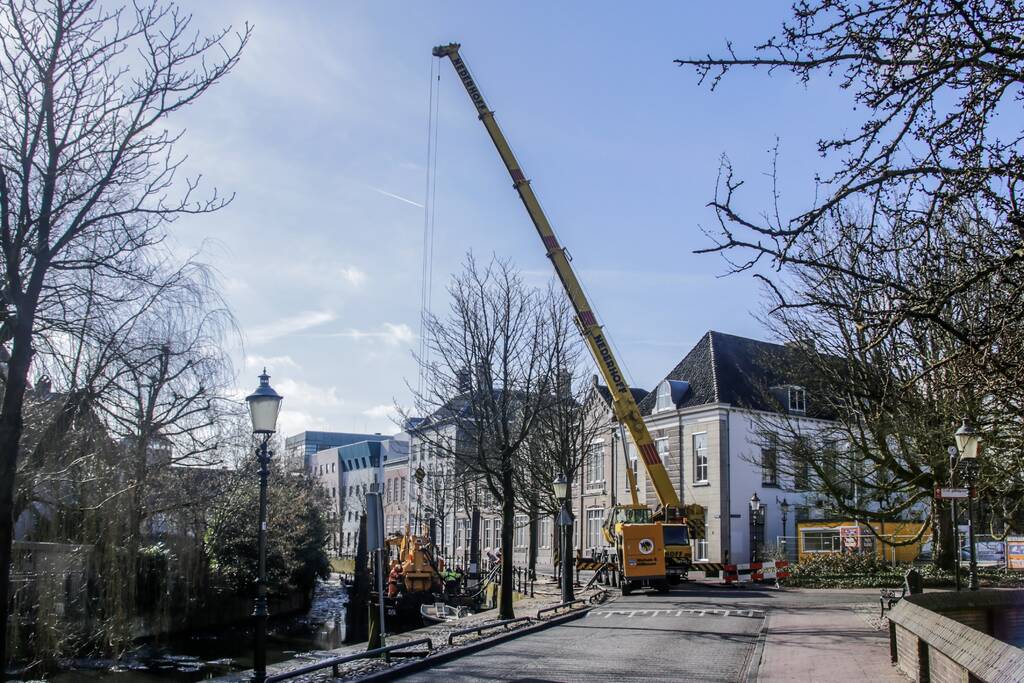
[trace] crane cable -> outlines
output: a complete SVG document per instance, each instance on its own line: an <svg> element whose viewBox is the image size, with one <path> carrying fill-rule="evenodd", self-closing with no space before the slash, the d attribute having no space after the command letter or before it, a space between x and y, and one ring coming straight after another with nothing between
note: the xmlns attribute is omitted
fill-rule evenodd
<svg viewBox="0 0 1024 683"><path fill-rule="evenodd" d="M431 58L428 106L428 120L425 186L423 208L424 212L422 245L420 322L418 355L419 373L417 390L419 397L423 397L429 381L430 346L428 340L428 325L432 296L433 264L436 186L438 119L437 113L440 94L440 70L439 60Z"/></svg>

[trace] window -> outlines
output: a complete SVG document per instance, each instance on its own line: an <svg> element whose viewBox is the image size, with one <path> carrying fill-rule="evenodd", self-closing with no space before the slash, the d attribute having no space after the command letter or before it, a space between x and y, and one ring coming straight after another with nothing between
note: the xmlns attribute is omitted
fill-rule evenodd
<svg viewBox="0 0 1024 683"><path fill-rule="evenodd" d="M550 517L546 517L539 520L537 525L538 541L539 541L538 546L545 549L550 548L553 540L552 529L552 520Z"/></svg>
<svg viewBox="0 0 1024 683"><path fill-rule="evenodd" d="M792 447L792 459L794 486L795 490L809 490L811 487L811 463L812 451L809 440L805 437L797 437L794 441Z"/></svg>
<svg viewBox="0 0 1024 683"><path fill-rule="evenodd" d="M761 453L762 486L778 486L778 456L777 445L774 441L766 447L762 447Z"/></svg>
<svg viewBox="0 0 1024 683"><path fill-rule="evenodd" d="M656 397L656 403L654 412L659 412L672 409L675 407L672 400L671 389L671 385L666 379L658 387Z"/></svg>
<svg viewBox="0 0 1024 683"><path fill-rule="evenodd" d="M586 548L594 548L602 545L601 528L604 515L604 508L588 508L586 511Z"/></svg>
<svg viewBox="0 0 1024 683"><path fill-rule="evenodd" d="M603 487L605 479L604 468L604 460L603 443L592 443L589 448L589 452L586 465L586 478L587 488L599 488Z"/></svg>
<svg viewBox="0 0 1024 683"><path fill-rule="evenodd" d="M796 386L790 386L788 389L788 408L790 412L806 413L806 392L802 387Z"/></svg>
<svg viewBox="0 0 1024 683"><path fill-rule="evenodd" d="M693 434L692 438L693 446L694 470L694 481L698 483L704 483L708 482L707 432Z"/></svg>
<svg viewBox="0 0 1024 683"><path fill-rule="evenodd" d="M802 552L838 552L840 549L840 533L838 529L803 529L800 531L801 539Z"/></svg>
<svg viewBox="0 0 1024 683"><path fill-rule="evenodd" d="M669 452L669 442L668 438L660 438L655 440L655 444L657 452L663 463L667 466L667 459Z"/></svg>
<svg viewBox="0 0 1024 683"><path fill-rule="evenodd" d="M335 463L332 462L331 465L331 472L334 473L335 473Z"/></svg>
<svg viewBox="0 0 1024 683"><path fill-rule="evenodd" d="M632 442L626 441L626 454L634 475L635 477L638 472L638 463L637 454L635 446Z"/></svg>
<svg viewBox="0 0 1024 683"><path fill-rule="evenodd" d="M482 520L483 531L482 535L483 539L483 549L492 548L493 536L490 518Z"/></svg>
<svg viewBox="0 0 1024 683"><path fill-rule="evenodd" d="M708 547L707 532L705 529L705 536L696 540L696 559L702 561L708 561Z"/></svg>
<svg viewBox="0 0 1024 683"><path fill-rule="evenodd" d="M403 476L401 479L401 496L402 500L406 500L407 478Z"/></svg>
<svg viewBox="0 0 1024 683"><path fill-rule="evenodd" d="M502 544L501 533L501 527L502 529L501 521L497 519L493 520L494 524L494 549L500 548Z"/></svg>
<svg viewBox="0 0 1024 683"><path fill-rule="evenodd" d="M516 521L514 541L514 547L519 548L526 548L529 528L529 519L525 516L517 516Z"/></svg>
<svg viewBox="0 0 1024 683"><path fill-rule="evenodd" d="M336 498L337 496L337 491L335 487L332 487L332 498Z"/></svg>

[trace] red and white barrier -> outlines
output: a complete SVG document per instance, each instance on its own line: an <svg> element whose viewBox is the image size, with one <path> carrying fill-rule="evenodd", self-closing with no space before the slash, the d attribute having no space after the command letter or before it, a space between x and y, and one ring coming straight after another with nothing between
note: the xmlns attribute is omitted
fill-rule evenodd
<svg viewBox="0 0 1024 683"><path fill-rule="evenodd" d="M725 583L756 581L779 581L789 577L789 561L769 561L744 564L725 564L723 575Z"/></svg>

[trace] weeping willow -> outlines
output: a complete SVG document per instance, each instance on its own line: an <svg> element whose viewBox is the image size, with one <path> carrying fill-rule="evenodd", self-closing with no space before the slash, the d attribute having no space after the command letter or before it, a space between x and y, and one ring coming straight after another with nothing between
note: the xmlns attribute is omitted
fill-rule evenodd
<svg viewBox="0 0 1024 683"><path fill-rule="evenodd" d="M182 628L205 593L207 563L203 546L205 500L192 494L197 473L184 468L165 468L143 496L132 496L139 484L126 476L126 449L112 441L90 410L88 396L51 394L37 397L26 422L26 452L19 470L17 508L21 540L16 542L13 555L13 615L7 635L8 649L24 666L51 669L64 657L96 656L117 659L140 637L156 637ZM140 516L130 508L141 500L160 513L145 518L148 529L131 528ZM166 497L182 494L178 501L166 501Z"/></svg>

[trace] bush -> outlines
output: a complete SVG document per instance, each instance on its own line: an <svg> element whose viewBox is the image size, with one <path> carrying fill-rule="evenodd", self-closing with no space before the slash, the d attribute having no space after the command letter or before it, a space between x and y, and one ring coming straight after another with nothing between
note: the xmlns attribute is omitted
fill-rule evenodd
<svg viewBox="0 0 1024 683"><path fill-rule="evenodd" d="M873 555L837 553L816 555L791 566L790 578L784 580L785 586L813 588L893 588L902 586L906 572L912 565L921 573L924 586L931 588L955 586L955 577L952 571L941 569L932 564L913 565L908 563L899 563L894 566ZM1024 572L988 567L979 569L979 582L984 587L1024 587ZM961 573L962 586L967 586L968 570L964 567Z"/></svg>

